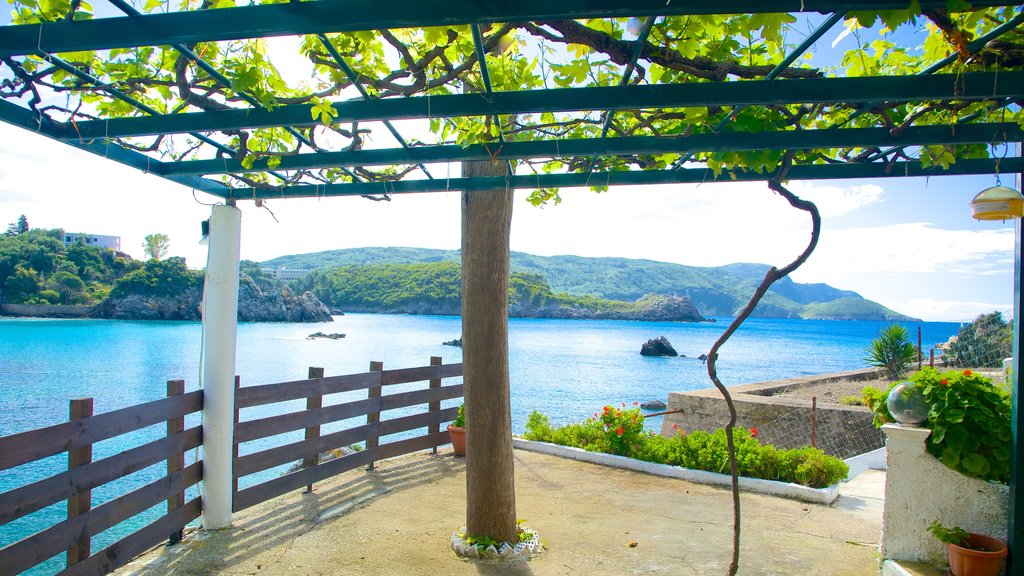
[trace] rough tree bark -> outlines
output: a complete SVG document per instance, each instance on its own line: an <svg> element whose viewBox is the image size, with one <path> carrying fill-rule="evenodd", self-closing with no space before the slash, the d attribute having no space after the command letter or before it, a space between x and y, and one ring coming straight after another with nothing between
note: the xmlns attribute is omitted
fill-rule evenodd
<svg viewBox="0 0 1024 576"><path fill-rule="evenodd" d="M512 188L462 192L462 301L463 369L465 389L467 508L467 534L492 536L501 541L516 542L516 521L508 359L508 291L510 260L509 244L513 199ZM507 170L505 161L483 161L462 163L462 177L491 176L506 176Z"/></svg>

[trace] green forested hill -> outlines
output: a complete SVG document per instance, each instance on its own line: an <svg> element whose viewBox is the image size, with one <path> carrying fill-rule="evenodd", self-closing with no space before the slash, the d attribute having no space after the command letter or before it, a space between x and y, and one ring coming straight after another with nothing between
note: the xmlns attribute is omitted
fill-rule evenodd
<svg viewBox="0 0 1024 576"><path fill-rule="evenodd" d="M461 312L460 284L461 280L460 264L449 261L434 262L355 264L316 270L294 284L301 290L309 290L330 306L344 311L455 315ZM689 300L667 296L649 296L628 302L553 292L542 275L513 271L509 283L509 315L515 317L571 318L683 321L705 321Z"/></svg>
<svg viewBox="0 0 1024 576"><path fill-rule="evenodd" d="M671 295L690 298L703 316L731 316L744 305L769 266L764 264L740 263L717 267L697 267L639 259L568 256L545 257L512 252L512 271L542 275L553 292L631 302L647 294ZM837 289L825 284L799 284L786 277L774 285L755 312L755 316L848 319L913 320L864 298L854 292ZM317 269L362 264L459 262L459 251L397 247L393 248L355 248L286 256L263 262L267 266L282 266L294 269Z"/></svg>

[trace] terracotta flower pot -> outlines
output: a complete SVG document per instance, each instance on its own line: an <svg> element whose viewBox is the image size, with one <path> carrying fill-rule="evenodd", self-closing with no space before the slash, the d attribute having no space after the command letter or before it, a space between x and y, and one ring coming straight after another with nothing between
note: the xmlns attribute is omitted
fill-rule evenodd
<svg viewBox="0 0 1024 576"><path fill-rule="evenodd" d="M465 456L466 450L466 443L465 428L450 425L446 428L449 431L455 457L456 456Z"/></svg>
<svg viewBox="0 0 1024 576"><path fill-rule="evenodd" d="M1006 544L1001 540L978 534L970 533L967 543L968 547L964 547L953 544L947 544L948 557L951 573L955 576L1000 576L1003 561L1008 552Z"/></svg>

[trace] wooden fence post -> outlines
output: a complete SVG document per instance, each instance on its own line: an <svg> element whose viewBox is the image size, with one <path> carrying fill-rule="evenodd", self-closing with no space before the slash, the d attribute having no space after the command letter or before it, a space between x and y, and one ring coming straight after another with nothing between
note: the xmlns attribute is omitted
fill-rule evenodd
<svg viewBox="0 0 1024 576"><path fill-rule="evenodd" d="M315 393L311 394L307 399L306 410L319 410L322 406L323 393L322 389L322 385L318 385ZM316 425L305 428L305 439L308 440L319 438L321 427L319 421ZM320 367L310 367L308 370L308 376L309 380L318 379L324 378L324 368ZM315 467L319 462L319 451L313 455L303 460L303 468ZM306 493L310 493L314 490L311 482L306 488Z"/></svg>
<svg viewBox="0 0 1024 576"><path fill-rule="evenodd" d="M239 454L239 444L233 432L232 455L232 499L237 494L239 481L237 475L234 470L235 462L238 458ZM235 391L234 414L233 419L235 430L240 420L240 409L237 399L240 386L240 375L235 375Z"/></svg>
<svg viewBox="0 0 1024 576"><path fill-rule="evenodd" d="M72 519L77 516L88 512L91 508L91 489L74 492L68 499L68 520ZM67 550L67 565L70 566L86 559L90 556L90 537L87 530L83 530L81 535L75 545ZM92 445L88 444L68 451L68 466L69 470L92 463ZM93 398L88 398L70 400L69 415L71 421L93 416Z"/></svg>
<svg viewBox="0 0 1024 576"><path fill-rule="evenodd" d="M428 408L428 412L435 413L441 411L441 404L440 399L429 403ZM440 388L442 383L441 378L429 380L429 389L435 389ZM442 365L442 357L436 356L432 356L430 360L430 366L438 366ZM435 434L440 431L440 423L435 423L428 426L428 433ZM432 453L437 454L438 449L436 445L432 449Z"/></svg>
<svg viewBox="0 0 1024 576"><path fill-rule="evenodd" d="M365 450L375 449L379 444L379 427L374 427L367 435ZM367 424L372 426L380 423L380 411L379 408L375 411L367 413ZM381 397L382 389L379 379L378 384L368 389L368 398L372 399ZM383 362L375 361L371 361L370 366L370 372L383 372ZM372 458L367 467L368 472L374 470L374 462Z"/></svg>
<svg viewBox="0 0 1024 576"><path fill-rule="evenodd" d="M167 460L167 473L169 477L184 468L184 453L179 453L170 456ZM185 428L185 417L182 415L166 421L167 437L183 432ZM184 505L185 495L183 491L171 495L167 500L167 514L171 513ZM167 397L184 394L185 380L168 380L167 385ZM169 545L173 545L182 541L183 531L179 530L170 534L168 538Z"/></svg>

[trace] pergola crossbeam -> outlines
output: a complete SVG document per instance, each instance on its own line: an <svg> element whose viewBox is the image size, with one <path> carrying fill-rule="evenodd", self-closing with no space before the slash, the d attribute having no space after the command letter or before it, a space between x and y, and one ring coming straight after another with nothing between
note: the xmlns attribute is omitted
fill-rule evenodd
<svg viewBox="0 0 1024 576"><path fill-rule="evenodd" d="M888 101L963 101L1020 98L1024 93L1024 72L1005 72L996 73L978 72L954 75L948 74L919 77L818 78L781 80L757 80L732 82L573 88L539 91L495 92L491 95L475 94L342 101L333 103L336 112L335 123L555 112L721 106L761 106L842 102L851 105L876 101L878 94L888 94ZM317 123L311 114L312 105L290 105L267 111L252 108L78 122L77 129L67 126L64 138L129 137L176 133L249 129L282 126L309 126Z"/></svg>
<svg viewBox="0 0 1024 576"><path fill-rule="evenodd" d="M486 52L482 32L478 24L474 24L470 26L476 55L485 91L488 96L492 95L493 91L488 68L486 61ZM492 121L497 125L497 135L500 147L506 143L503 131L500 116L492 115ZM510 161L506 160L505 163L508 174L513 174L514 170Z"/></svg>
<svg viewBox="0 0 1024 576"><path fill-rule="evenodd" d="M319 0L307 2L296 2L68 22L64 21L7 27L0 41L0 57L28 55L40 50L52 53L194 43L264 37L418 27L467 25L506 22L668 15L705 15L722 13L721 5L703 0L679 0L667 3L662 0L636 0L627 4L614 0L520 0L516 2L449 2L442 0L394 0L384 7L375 0ZM907 10L907 0L848 0L835 2L822 0L737 0L728 5L731 13L833 12ZM976 0L971 2L971 9L1015 4L1004 0ZM921 0L920 9L946 9L946 0Z"/></svg>
<svg viewBox="0 0 1024 576"><path fill-rule="evenodd" d="M966 44L966 52L973 55L983 48L991 41L1024 22L1024 11L1009 20L998 26L986 34ZM931 75L957 60L960 55L951 55L938 61L917 73L914 77L919 77ZM852 114L837 127L848 123L878 105L883 103L883 100L875 100Z"/></svg>
<svg viewBox="0 0 1024 576"><path fill-rule="evenodd" d="M511 159L642 155L671 153L682 154L697 151L735 151L809 149L838 149L888 145L898 143L902 146L948 144L970 144L1000 142L1014 142L1024 138L1024 133L1018 124L1007 123L952 126L943 125L911 127L896 136L886 128L867 128L776 131L760 134L754 139L749 133L733 132L714 134L699 134L670 138L651 136L506 142L498 153L491 147L481 144L466 146L450 145L314 153L281 157L277 170L295 170L325 168L337 166L379 166L405 164L481 161L492 158ZM248 169L235 159L212 159L162 163L157 173L172 176L216 174L266 170L266 159L257 160Z"/></svg>
<svg viewBox="0 0 1024 576"><path fill-rule="evenodd" d="M320 185L300 185L271 189L240 188L233 191L240 199L353 196L474 190L503 189L507 186L520 189L585 187L598 185L620 186L694 183L766 181L775 174L761 172L724 170L716 176L712 169L700 168L676 170L615 171L592 174L577 173L520 175L509 177L482 177ZM793 180L847 179L955 175L990 174L995 172L997 159L962 159L944 170L938 167L925 167L919 162L908 162L857 164L821 164L792 166L786 177ZM999 169L1007 173L1024 169L1024 161L1020 158L1008 158L1000 160Z"/></svg>
<svg viewBox="0 0 1024 576"><path fill-rule="evenodd" d="M796 47L774 68L766 75L765 80L775 80L779 74L793 63L797 58L808 50L822 36L844 17L845 13L837 12L830 16ZM733 109L731 113L720 121L716 126L715 131L721 130L736 118L737 114L748 106L742 105ZM681 168L694 154L688 153L675 162L674 169Z"/></svg>
<svg viewBox="0 0 1024 576"><path fill-rule="evenodd" d="M349 79L353 86L365 100L373 99L361 82L357 73L348 64L344 58L337 50L326 35L319 33L318 38L325 49L342 70ZM408 149L409 145L390 121L384 120L383 124L402 147ZM434 178L426 167L421 164L418 166L428 178Z"/></svg>

